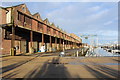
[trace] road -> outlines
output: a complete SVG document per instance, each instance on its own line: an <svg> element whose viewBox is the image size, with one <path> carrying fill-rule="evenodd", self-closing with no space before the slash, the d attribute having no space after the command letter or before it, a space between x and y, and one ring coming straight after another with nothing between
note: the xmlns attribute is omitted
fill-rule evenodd
<svg viewBox="0 0 120 80"><path fill-rule="evenodd" d="M33 55L25 56L11 56L0 58L2 61L2 66L0 68L2 71L1 77L2 76L4 78L98 78L98 79L99 80L99 78L117 78L119 76L120 76L118 73L119 70L118 67L120 60L118 58L120 57L68 57L50 56L42 56L38 54L35 54L38 56Z"/></svg>

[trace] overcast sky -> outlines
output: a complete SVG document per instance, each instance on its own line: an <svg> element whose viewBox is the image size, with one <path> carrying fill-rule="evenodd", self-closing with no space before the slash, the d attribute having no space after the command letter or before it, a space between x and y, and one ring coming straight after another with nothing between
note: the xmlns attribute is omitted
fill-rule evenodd
<svg viewBox="0 0 120 80"><path fill-rule="evenodd" d="M99 43L113 42L118 40L118 3L116 2L31 2L27 3L25 2L28 8L33 15L35 12L39 12L43 20L46 18L50 19L49 20L49 22L54 22L56 26L58 26L69 33L74 33L79 36L82 34L84 35L91 34L89 35L97 34L99 39ZM20 4L20 2L16 2L18 3L2 3L2 6L8 6Z"/></svg>

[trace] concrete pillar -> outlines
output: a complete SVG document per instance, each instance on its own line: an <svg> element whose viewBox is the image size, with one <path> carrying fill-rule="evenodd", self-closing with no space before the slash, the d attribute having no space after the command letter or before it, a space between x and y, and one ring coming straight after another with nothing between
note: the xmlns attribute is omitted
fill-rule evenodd
<svg viewBox="0 0 120 80"><path fill-rule="evenodd" d="M69 40L69 44L70 48L68 49L71 49L71 42Z"/></svg>
<svg viewBox="0 0 120 80"><path fill-rule="evenodd" d="M14 47L15 43L15 27L13 23L12 27L12 31L11 40L11 47L10 54L11 56L15 56L16 54L15 45Z"/></svg>
<svg viewBox="0 0 120 80"><path fill-rule="evenodd" d="M65 49L67 49L67 40L65 40Z"/></svg>
<svg viewBox="0 0 120 80"><path fill-rule="evenodd" d="M68 49L68 41L66 39L66 49Z"/></svg>
<svg viewBox="0 0 120 80"><path fill-rule="evenodd" d="M52 37L50 35L50 46L49 50L52 51Z"/></svg>
<svg viewBox="0 0 120 80"><path fill-rule="evenodd" d="M55 48L57 51L57 37L55 37Z"/></svg>
<svg viewBox="0 0 120 80"><path fill-rule="evenodd" d="M69 49L69 41L67 41L67 49Z"/></svg>
<svg viewBox="0 0 120 80"><path fill-rule="evenodd" d="M44 44L44 34L42 32L42 47Z"/></svg>
<svg viewBox="0 0 120 80"><path fill-rule="evenodd" d="M77 48L76 41L75 43L75 48Z"/></svg>
<svg viewBox="0 0 120 80"><path fill-rule="evenodd" d="M71 49L71 42L69 40L69 49Z"/></svg>
<svg viewBox="0 0 120 80"><path fill-rule="evenodd" d="M78 48L78 44L76 42L76 48Z"/></svg>
<svg viewBox="0 0 120 80"><path fill-rule="evenodd" d="M71 50L72 48L73 46L71 41L71 43Z"/></svg>
<svg viewBox="0 0 120 80"><path fill-rule="evenodd" d="M61 37L59 40L59 50L61 50Z"/></svg>
<svg viewBox="0 0 120 80"><path fill-rule="evenodd" d="M76 48L78 48L77 43L76 44Z"/></svg>
<svg viewBox="0 0 120 80"><path fill-rule="evenodd" d="M76 48L76 43L74 41L74 48Z"/></svg>
<svg viewBox="0 0 120 80"><path fill-rule="evenodd" d="M13 14L14 15L13 13L13 8L10 9L12 9L11 11L12 17L11 15L12 28L11 43L10 55L12 56L15 56L16 54L15 45L14 47L15 43L15 31L14 18Z"/></svg>
<svg viewBox="0 0 120 80"><path fill-rule="evenodd" d="M62 46L64 52L65 49L65 43L63 38L63 48Z"/></svg>
<svg viewBox="0 0 120 80"><path fill-rule="evenodd" d="M28 52L33 53L34 52L33 45L33 31L30 31L30 50L29 48L30 51Z"/></svg>
<svg viewBox="0 0 120 80"><path fill-rule="evenodd" d="M64 46L63 46L65 50L66 48L66 40L64 40Z"/></svg>
<svg viewBox="0 0 120 80"><path fill-rule="evenodd" d="M75 41L75 48L77 48L77 43Z"/></svg>
<svg viewBox="0 0 120 80"><path fill-rule="evenodd" d="M67 49L69 49L69 45L67 40Z"/></svg>
<svg viewBox="0 0 120 80"><path fill-rule="evenodd" d="M70 42L68 40L68 49L70 49Z"/></svg>
<svg viewBox="0 0 120 80"><path fill-rule="evenodd" d="M72 50L73 48L73 41L72 43Z"/></svg>
<svg viewBox="0 0 120 80"><path fill-rule="evenodd" d="M73 42L73 49L75 49L75 42Z"/></svg>
<svg viewBox="0 0 120 80"><path fill-rule="evenodd" d="M71 46L70 46L72 50L72 43L71 41L70 44Z"/></svg>

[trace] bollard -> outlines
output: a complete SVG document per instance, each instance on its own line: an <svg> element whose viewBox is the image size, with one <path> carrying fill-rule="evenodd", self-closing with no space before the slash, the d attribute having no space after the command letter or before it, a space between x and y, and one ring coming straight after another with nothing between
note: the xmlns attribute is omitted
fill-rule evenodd
<svg viewBox="0 0 120 80"><path fill-rule="evenodd" d="M77 51L77 58L78 56L78 49Z"/></svg>
<svg viewBox="0 0 120 80"><path fill-rule="evenodd" d="M83 54L83 48L82 50L82 56Z"/></svg>
<svg viewBox="0 0 120 80"><path fill-rule="evenodd" d="M30 53L34 53L34 50L32 46L30 49Z"/></svg>
<svg viewBox="0 0 120 80"><path fill-rule="evenodd" d="M15 48L11 48L10 53L11 56L15 56L16 55L16 51Z"/></svg>

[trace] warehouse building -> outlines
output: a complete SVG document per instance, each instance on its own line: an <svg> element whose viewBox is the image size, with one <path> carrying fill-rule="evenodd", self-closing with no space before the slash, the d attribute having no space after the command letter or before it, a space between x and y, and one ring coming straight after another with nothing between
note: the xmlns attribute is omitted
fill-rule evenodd
<svg viewBox="0 0 120 80"><path fill-rule="evenodd" d="M69 49L78 48L81 46L82 42L82 41L79 37L74 34L69 34L55 26L55 24L54 23L50 24L49 20L47 18L44 20L42 20L39 13L36 13L32 15L25 4L22 4L14 6L5 8L1 7L0 9L0 13L1 15L2 21L0 21L1 39L2 39L0 43L1 47L1 53L4 54L8 54L15 55L19 53L31 53L38 52L41 47L41 46L45 46L45 48L46 52L57 51L63 50L63 48L65 49Z"/></svg>

